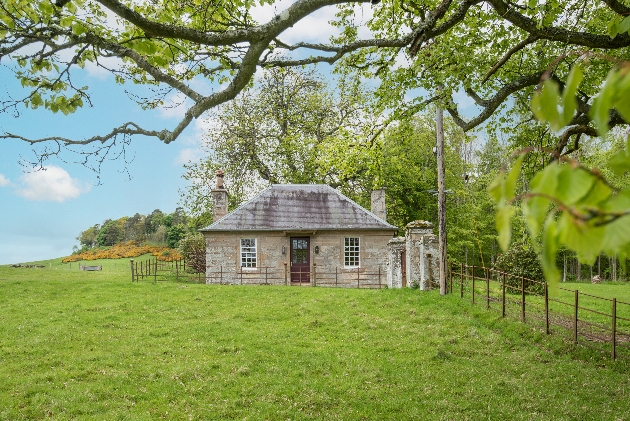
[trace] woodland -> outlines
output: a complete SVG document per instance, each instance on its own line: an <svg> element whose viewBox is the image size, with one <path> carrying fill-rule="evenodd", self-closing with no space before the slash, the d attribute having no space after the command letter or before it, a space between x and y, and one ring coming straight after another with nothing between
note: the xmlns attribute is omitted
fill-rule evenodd
<svg viewBox="0 0 630 421"><path fill-rule="evenodd" d="M624 0L509 1L499 0L393 0L389 1L297 0L287 5L268 0L211 1L193 0L135 2L114 0L4 0L0 2L0 61L11 67L24 89L22 97L1 98L0 111L18 115L24 106L68 114L90 104L90 88L75 86L72 76L89 62L114 73L117 83L150 87L151 95L129 97L144 109L161 108L170 92L179 92L191 102L175 127L142 127L132 121L113 126L110 132L78 140L52 134L44 138L27 138L19 133L2 133L0 138L21 140L40 148L35 167L70 150L81 150L82 164L95 168L141 135L170 144L197 118L212 118L216 122L205 142L207 158L186 167L191 188L182 193L182 205L193 219L208 218L207 179L219 165L228 170L233 206L250 197L262 184L278 182L326 182L365 205L370 189L386 186L392 221L400 226L412 219L435 220L434 138L433 113L437 107L447 112L449 254L455 259L489 263L517 237L518 245L539 255L546 278L557 282L563 273L558 266L571 267L578 278L583 265L616 276L616 261L623 267L630 253L630 188L627 173L630 169L630 142L625 131L630 117L630 34L630 5ZM333 24L340 32L326 43L283 42L283 31L303 24L315 12L330 5L337 8ZM255 21L255 7L274 4L276 14L266 22ZM334 64L332 77L326 80L311 68L318 63ZM195 88L201 83L221 85L209 95ZM474 113L462 111L461 97L476 103ZM105 59L117 58L114 66L107 65Z"/></svg>

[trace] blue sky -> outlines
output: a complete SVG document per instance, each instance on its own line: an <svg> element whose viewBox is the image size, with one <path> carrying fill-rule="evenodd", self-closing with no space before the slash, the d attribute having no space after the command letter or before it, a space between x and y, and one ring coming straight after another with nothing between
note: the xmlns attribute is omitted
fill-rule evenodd
<svg viewBox="0 0 630 421"><path fill-rule="evenodd" d="M170 213L178 206L179 190L185 187L183 162L199 157L198 143L203 135L203 121L199 120L193 124L173 143L165 145L152 138L134 137L126 153L134 159L126 167L120 160L107 162L102 169L99 183L95 173L73 162L74 155L63 153L64 160L52 159L47 162L48 171L33 172L20 165L20 161L33 159L33 147L22 141L0 139L0 264L29 262L69 255L81 231L108 218L118 218L136 213L147 214L158 208ZM115 84L112 76L92 66L73 75L73 81L78 86L89 86L94 107L79 109L74 115L53 114L42 109L34 110L20 109L19 119L8 113L0 113L0 132L11 132L31 139L55 135L78 139L108 132L114 127L131 120L149 129L174 128L182 109L143 111L126 96L124 89L134 88ZM290 42L301 40L326 42L337 30L326 23L334 17L335 8L324 8L283 34L283 40ZM0 99L5 100L9 94L16 98L25 94L7 66L12 64L4 59L0 65ZM293 1L282 0L273 6L266 5L255 12L258 22L265 22ZM360 12L361 19L367 19L371 13L367 5L365 10ZM206 93L218 87L204 86L201 93ZM319 66L320 71L327 72L331 67Z"/></svg>
<svg viewBox="0 0 630 421"><path fill-rule="evenodd" d="M202 132L193 124L176 142L166 146L156 139L135 137L128 148L127 155L132 161L126 166L121 160L106 162L102 169L100 186L95 173L78 164L71 163L78 158L71 153L61 155L67 160L53 159L47 162L48 171L33 172L19 163L34 157L31 145L15 140L1 140L0 169L0 264L25 262L69 255L80 231L106 219L132 215L136 212L146 214L158 208L166 212L173 212L179 199L178 189L184 188L186 184L182 178L183 162L192 156ZM117 125L129 121L134 121L153 128L172 127L177 123L176 112L143 111L128 99L123 86L113 84L113 77L101 73L84 71L78 74L77 84L90 86L94 107L81 109L73 115L53 114L42 109L28 110L21 108L19 119L7 113L0 114L0 130L34 138L55 135L77 138L105 133ZM8 93L18 95L22 92L6 67L0 65L0 87L3 98Z"/></svg>

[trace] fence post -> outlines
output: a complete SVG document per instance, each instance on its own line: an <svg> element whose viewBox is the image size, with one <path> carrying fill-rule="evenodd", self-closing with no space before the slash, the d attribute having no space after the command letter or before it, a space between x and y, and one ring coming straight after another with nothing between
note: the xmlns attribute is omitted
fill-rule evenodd
<svg viewBox="0 0 630 421"><path fill-rule="evenodd" d="M616 298L613 298L612 305L612 356L613 360L616 359L616 318L617 320L616 313Z"/></svg>
<svg viewBox="0 0 630 421"><path fill-rule="evenodd" d="M357 288L360 289L360 280L359 267L357 267Z"/></svg>
<svg viewBox="0 0 630 421"><path fill-rule="evenodd" d="M155 258L154 269L154 283L158 282L157 281L157 277L158 263L157 257Z"/></svg>
<svg viewBox="0 0 630 421"><path fill-rule="evenodd" d="M472 268L472 303L476 302L475 301L475 267L473 263Z"/></svg>
<svg viewBox="0 0 630 421"><path fill-rule="evenodd" d="M175 260L176 277L176 281L177 283L179 279L178 274L178 260Z"/></svg>
<svg viewBox="0 0 630 421"><path fill-rule="evenodd" d="M483 268L485 269L486 281L486 309L489 309L489 301L490 303L489 297L490 299L489 292L489 269L487 268Z"/></svg>
<svg viewBox="0 0 630 421"><path fill-rule="evenodd" d="M506 276L505 272L503 272L502 277L502 315L503 319L505 317L506 297L506 291L505 276Z"/></svg>
<svg viewBox="0 0 630 421"><path fill-rule="evenodd" d="M575 304L574 313L574 344L578 344L578 312L579 296L579 292L576 288L575 293L575 297L574 306Z"/></svg>
<svg viewBox="0 0 630 421"><path fill-rule="evenodd" d="M285 261L284 263L284 274L285 282L285 286L288 286L287 268L287 264Z"/></svg>
<svg viewBox="0 0 630 421"><path fill-rule="evenodd" d="M316 263L313 263L313 286L316 286Z"/></svg>
<svg viewBox="0 0 630 421"><path fill-rule="evenodd" d="M130 259L131 273L131 277L133 283L135 278L134 273L134 259Z"/></svg>
<svg viewBox="0 0 630 421"><path fill-rule="evenodd" d="M463 298L463 293L464 277L464 273L463 269L464 265L462 262L460 265L460 298Z"/></svg>
<svg viewBox="0 0 630 421"><path fill-rule="evenodd" d="M525 323L525 289L524 276L521 276L521 299L522 297L521 304L521 321Z"/></svg>
<svg viewBox="0 0 630 421"><path fill-rule="evenodd" d="M379 289L381 289L381 268L379 264L378 271L378 279Z"/></svg>
<svg viewBox="0 0 630 421"><path fill-rule="evenodd" d="M269 268L265 267L265 285L268 285L268 269Z"/></svg>
<svg viewBox="0 0 630 421"><path fill-rule="evenodd" d="M222 285L223 284L222 279L222 265L220 265L220 285Z"/></svg>
<svg viewBox="0 0 630 421"><path fill-rule="evenodd" d="M335 287L339 286L338 285L338 268L339 267L335 266Z"/></svg>
<svg viewBox="0 0 630 421"><path fill-rule="evenodd" d="M243 283L243 271L241 266L240 271L240 285L244 284Z"/></svg>
<svg viewBox="0 0 630 421"><path fill-rule="evenodd" d="M453 292L453 286L452 265L452 261L450 261L449 264L449 278L450 290L450 294L454 293Z"/></svg>
<svg viewBox="0 0 630 421"><path fill-rule="evenodd" d="M547 334L551 333L549 331L549 304L548 289L548 285L546 281L544 281L544 289L545 309L545 333Z"/></svg>

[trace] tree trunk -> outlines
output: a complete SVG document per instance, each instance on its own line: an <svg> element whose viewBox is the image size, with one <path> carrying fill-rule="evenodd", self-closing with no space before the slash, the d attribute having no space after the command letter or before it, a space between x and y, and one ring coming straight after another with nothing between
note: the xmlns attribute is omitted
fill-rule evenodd
<svg viewBox="0 0 630 421"><path fill-rule="evenodd" d="M562 282L566 282L567 274L567 263L566 250L563 254L563 278Z"/></svg>
<svg viewBox="0 0 630 421"><path fill-rule="evenodd" d="M446 221L446 202L445 179L444 144L443 109L438 106L436 113L437 148L438 208L438 239L439 245L438 249L439 253L439 274L440 294L444 296L447 292L447 284L446 280L447 274L447 244Z"/></svg>

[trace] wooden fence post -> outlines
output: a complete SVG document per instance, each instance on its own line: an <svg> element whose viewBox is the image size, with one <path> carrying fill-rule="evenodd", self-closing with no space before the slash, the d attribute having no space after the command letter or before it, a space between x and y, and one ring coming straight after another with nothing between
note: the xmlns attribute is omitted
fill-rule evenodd
<svg viewBox="0 0 630 421"><path fill-rule="evenodd" d="M379 290L381 287L381 268L379 264L378 271L378 278Z"/></svg>
<svg viewBox="0 0 630 421"><path fill-rule="evenodd" d="M579 296L579 292L576 288L575 293L575 297L574 306L575 304L574 313L574 344L578 344L578 314Z"/></svg>
<svg viewBox="0 0 630 421"><path fill-rule="evenodd" d="M134 259L130 259L131 273L131 277L133 283L135 281L134 270Z"/></svg>
<svg viewBox="0 0 630 421"><path fill-rule="evenodd" d="M486 281L486 309L489 309L490 296L489 289L489 269L487 268L483 268L485 269Z"/></svg>
<svg viewBox="0 0 630 421"><path fill-rule="evenodd" d="M503 319L505 317L506 297L506 291L505 276L506 276L505 272L503 272L502 277L502 315Z"/></svg>
<svg viewBox="0 0 630 421"><path fill-rule="evenodd" d="M521 299L522 297L521 304L521 321L525 323L525 287L524 276L521 276Z"/></svg>
<svg viewBox="0 0 630 421"><path fill-rule="evenodd" d="M613 360L616 359L616 322L617 316L616 318L617 313L616 312L616 298L613 298L612 305L612 339L611 337L612 343L612 356Z"/></svg>
<svg viewBox="0 0 630 421"><path fill-rule="evenodd" d="M268 267L265 267L265 285L268 285Z"/></svg>
<svg viewBox="0 0 630 421"><path fill-rule="evenodd" d="M464 265L462 262L460 265L460 298L463 298L464 284L464 272L463 267L464 269Z"/></svg>
<svg viewBox="0 0 630 421"><path fill-rule="evenodd" d="M240 271L240 285L244 284L243 283L243 271L241 266Z"/></svg>
<svg viewBox="0 0 630 421"><path fill-rule="evenodd" d="M547 334L551 333L549 331L549 307L548 286L546 280L544 283L544 289L545 309L545 333Z"/></svg>
<svg viewBox="0 0 630 421"><path fill-rule="evenodd" d="M285 286L288 286L288 282L287 269L287 264L288 263L284 262L284 274Z"/></svg>
<svg viewBox="0 0 630 421"><path fill-rule="evenodd" d="M339 286L338 285L338 268L339 267L335 266L335 287Z"/></svg>
<svg viewBox="0 0 630 421"><path fill-rule="evenodd" d="M472 268L472 303L476 302L475 301L475 267L473 263Z"/></svg>
<svg viewBox="0 0 630 421"><path fill-rule="evenodd" d="M452 261L450 261L449 264L449 276L450 294L454 293L453 292L453 279L452 269L453 271L452 265Z"/></svg>
<svg viewBox="0 0 630 421"><path fill-rule="evenodd" d="M360 280L359 267L357 267L357 288L360 289Z"/></svg>
<svg viewBox="0 0 630 421"><path fill-rule="evenodd" d="M316 286L316 263L313 263L313 286Z"/></svg>
<svg viewBox="0 0 630 421"><path fill-rule="evenodd" d="M174 260L175 265L176 277L176 282L180 281L179 280L179 278L178 274L179 276L178 260Z"/></svg>

